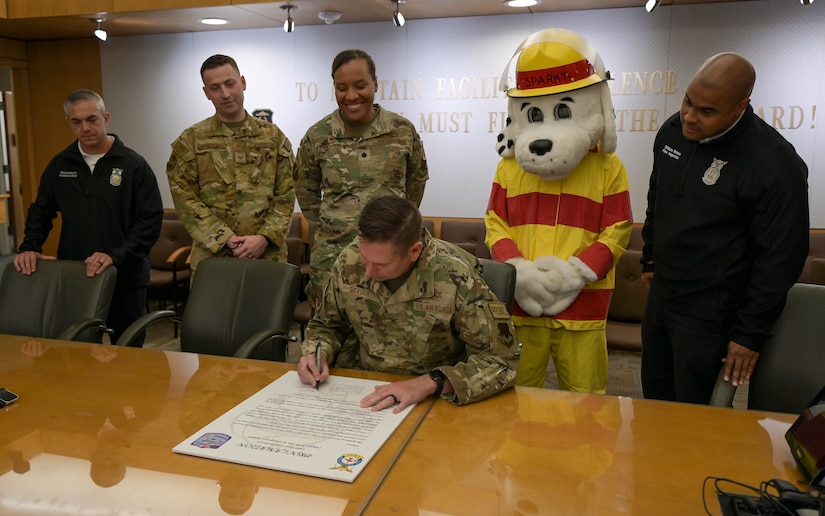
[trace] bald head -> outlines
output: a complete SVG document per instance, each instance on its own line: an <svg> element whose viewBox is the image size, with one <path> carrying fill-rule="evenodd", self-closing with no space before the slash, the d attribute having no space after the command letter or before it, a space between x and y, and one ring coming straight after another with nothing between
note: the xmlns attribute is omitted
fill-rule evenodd
<svg viewBox="0 0 825 516"><path fill-rule="evenodd" d="M693 77L693 81L700 81L704 87L713 90L717 90L719 94L726 97L730 101L734 103L750 97L755 81L755 71L751 63L740 55L733 53L719 53L706 60Z"/></svg>
<svg viewBox="0 0 825 516"><path fill-rule="evenodd" d="M751 93L755 80L755 72L753 66L740 55L732 53L720 53L706 60L693 77L686 90L680 113L683 134L689 141L699 141L718 135L732 126L743 114L748 107Z"/></svg>

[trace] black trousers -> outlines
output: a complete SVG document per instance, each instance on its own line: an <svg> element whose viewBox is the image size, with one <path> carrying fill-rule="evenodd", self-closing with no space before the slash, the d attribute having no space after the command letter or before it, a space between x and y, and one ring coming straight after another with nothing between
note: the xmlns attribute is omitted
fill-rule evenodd
<svg viewBox="0 0 825 516"><path fill-rule="evenodd" d="M642 326L642 364L641 375L644 398L703 404L708 404L720 369L723 364L722 359L727 356L730 322L701 319L664 309L659 300L662 295L654 282L648 295Z"/></svg>
<svg viewBox="0 0 825 516"><path fill-rule="evenodd" d="M113 331L110 337L112 343L115 343L120 337L128 326L139 318L147 313L147 287L133 287L125 288L117 287L114 291L113 297L107 319L107 326ZM145 339L145 331L132 344L133 347L142 347Z"/></svg>

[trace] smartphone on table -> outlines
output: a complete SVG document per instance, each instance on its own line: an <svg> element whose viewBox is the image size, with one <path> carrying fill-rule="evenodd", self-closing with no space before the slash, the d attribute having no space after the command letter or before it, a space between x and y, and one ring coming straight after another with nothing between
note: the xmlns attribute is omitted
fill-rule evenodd
<svg viewBox="0 0 825 516"><path fill-rule="evenodd" d="M4 407L9 405L18 399L18 395L9 390L4 388L0 388L0 408Z"/></svg>

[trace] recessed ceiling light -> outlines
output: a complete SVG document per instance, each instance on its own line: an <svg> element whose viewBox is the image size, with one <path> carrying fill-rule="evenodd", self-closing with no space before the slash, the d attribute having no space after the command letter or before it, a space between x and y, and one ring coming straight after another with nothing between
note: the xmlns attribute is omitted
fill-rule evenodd
<svg viewBox="0 0 825 516"><path fill-rule="evenodd" d="M204 19L200 19L200 23L207 25L211 25L215 26L224 25L228 24L230 22L228 20L219 18L202 18Z"/></svg>
<svg viewBox="0 0 825 516"><path fill-rule="evenodd" d="M502 3L509 7L531 7L540 4L542 0L506 0Z"/></svg>

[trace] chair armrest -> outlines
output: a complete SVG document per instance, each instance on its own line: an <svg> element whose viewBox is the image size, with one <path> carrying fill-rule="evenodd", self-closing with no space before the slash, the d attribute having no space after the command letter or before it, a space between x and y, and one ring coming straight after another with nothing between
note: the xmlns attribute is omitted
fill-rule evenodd
<svg viewBox="0 0 825 516"><path fill-rule="evenodd" d="M719 407L727 407L729 408L733 406L733 400L737 389L738 388L732 385L732 382L723 380L725 367L723 364L719 372L710 400L709 405Z"/></svg>
<svg viewBox="0 0 825 516"><path fill-rule="evenodd" d="M106 331L104 320L97 318L82 321L71 325L61 332L57 339L60 340L64 340L73 341L77 339L81 333L90 328L98 328L102 331Z"/></svg>
<svg viewBox="0 0 825 516"><path fill-rule="evenodd" d="M144 315L126 328L121 336L115 344L119 346L129 346L146 328L155 323L162 320L174 319L179 321L177 313L172 310L160 310Z"/></svg>
<svg viewBox="0 0 825 516"><path fill-rule="evenodd" d="M280 342L276 346L273 360L282 362L286 362L286 345L287 341L297 341L296 337L285 334L280 331L271 329L266 329L257 332L249 337L236 351L232 356L236 358L249 358L254 351L263 343L271 339L276 339Z"/></svg>
<svg viewBox="0 0 825 516"><path fill-rule="evenodd" d="M179 248L172 252L167 259L167 263L174 264L176 268L181 265L185 265L188 261L189 254L192 250L192 246L187 245Z"/></svg>

